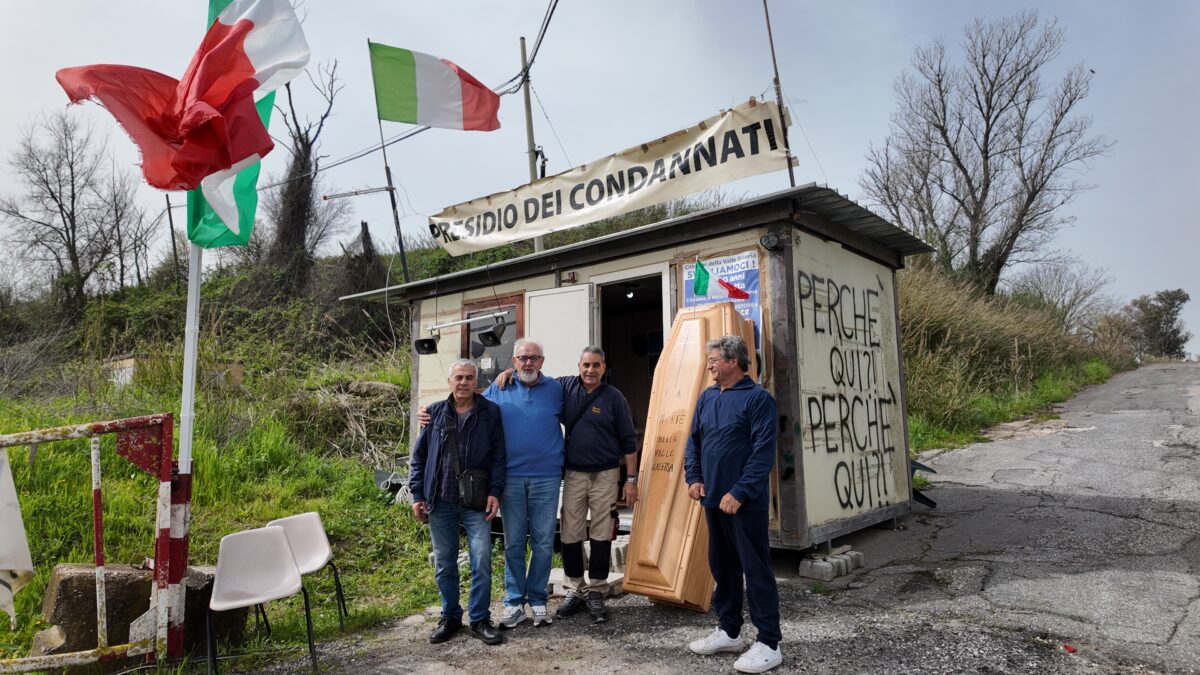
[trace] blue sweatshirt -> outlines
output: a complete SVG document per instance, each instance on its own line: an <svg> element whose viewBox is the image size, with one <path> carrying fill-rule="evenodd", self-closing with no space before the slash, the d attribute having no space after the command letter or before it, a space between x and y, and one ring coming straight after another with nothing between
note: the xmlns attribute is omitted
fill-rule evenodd
<svg viewBox="0 0 1200 675"><path fill-rule="evenodd" d="M502 390L494 383L485 390L484 397L498 405L501 411L507 460L507 475L518 477L561 477L563 462L563 439L561 427L563 408L562 388L557 380L542 375L536 385L529 387L514 376L509 386Z"/></svg>
<svg viewBox="0 0 1200 675"><path fill-rule="evenodd" d="M769 477L776 457L777 411L773 397L747 375L739 382L723 391L715 384L700 394L693 418L692 428L685 452L685 471L687 484L704 483L706 496L701 500L705 507L717 508L725 494L730 494L741 503L741 511L767 511L769 504Z"/></svg>
<svg viewBox="0 0 1200 675"><path fill-rule="evenodd" d="M564 391L564 425L570 423L579 415L579 419L569 434L565 450L565 465L567 469L584 472L598 472L618 468L626 455L637 452L637 436L628 402L620 391L610 385L601 383L587 411L580 415L581 405L591 397L579 376L565 376L557 378Z"/></svg>

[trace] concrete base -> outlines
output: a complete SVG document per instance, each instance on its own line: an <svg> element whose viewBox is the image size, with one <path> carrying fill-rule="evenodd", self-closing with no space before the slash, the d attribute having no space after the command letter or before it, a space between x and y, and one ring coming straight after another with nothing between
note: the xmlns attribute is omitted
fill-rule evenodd
<svg viewBox="0 0 1200 675"><path fill-rule="evenodd" d="M185 604L185 629L184 644L186 653L202 656L207 653L206 640L206 612L211 598L215 567L209 566L190 566L184 578L186 595ZM226 646L217 653L227 650L229 646L238 647L246 641L246 623L252 607L214 613L213 626L219 643ZM270 604L266 608L270 613Z"/></svg>
<svg viewBox="0 0 1200 675"><path fill-rule="evenodd" d="M802 577L828 582L838 577L847 575L853 570L863 566L865 560L862 552L856 551L847 551L834 555L817 554L808 556L801 562L797 574Z"/></svg>
<svg viewBox="0 0 1200 675"><path fill-rule="evenodd" d="M45 635L34 643L35 656L94 649L97 645L95 567L87 564L60 564L54 568L43 601L43 618L58 629L61 635ZM151 595L152 571L125 565L110 565L105 568L105 599L108 645L128 643L130 624L148 609Z"/></svg>

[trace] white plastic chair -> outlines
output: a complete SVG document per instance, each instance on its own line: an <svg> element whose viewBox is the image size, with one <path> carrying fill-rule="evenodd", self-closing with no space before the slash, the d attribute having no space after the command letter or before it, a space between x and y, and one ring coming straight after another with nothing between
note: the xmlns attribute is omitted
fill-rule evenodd
<svg viewBox="0 0 1200 675"><path fill-rule="evenodd" d="M319 514L315 512L309 512L270 521L267 526L280 526L285 531L301 575L305 575L318 571L327 566L333 570L339 622L340 626L344 631L344 618L348 618L348 610L340 580L339 570L332 560L332 551Z"/></svg>
<svg viewBox="0 0 1200 675"><path fill-rule="evenodd" d="M299 591L303 594L309 650L314 672L317 668L309 597L301 582L301 575L283 527L268 526L227 535L220 542L216 571L206 621L208 648L208 673L216 674L216 641L212 625L213 613L253 606L259 606L263 603L293 596Z"/></svg>

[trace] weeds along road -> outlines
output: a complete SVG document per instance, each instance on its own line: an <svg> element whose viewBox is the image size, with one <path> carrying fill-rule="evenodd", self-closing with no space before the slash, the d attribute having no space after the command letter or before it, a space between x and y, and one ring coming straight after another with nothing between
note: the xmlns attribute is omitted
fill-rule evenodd
<svg viewBox="0 0 1200 675"><path fill-rule="evenodd" d="M785 661L779 672L959 673L1200 672L1200 364L1164 364L1122 374L1062 405L1060 420L998 428L996 441L922 457L938 471L930 495L939 502L936 511L917 506L899 530L873 529L836 541L866 553L866 567L813 592L813 582L795 576L798 555L778 553ZM731 672L734 655L694 656L684 646L715 624L711 617L651 604L641 597L627 596L612 601L614 621L594 627L582 616L536 629L526 624L510 633L507 644L490 648L464 634L441 646L425 641L437 617L420 615L372 633L351 636L319 646L325 672L392 673L708 673ZM304 672L305 662L298 657L270 672Z"/></svg>

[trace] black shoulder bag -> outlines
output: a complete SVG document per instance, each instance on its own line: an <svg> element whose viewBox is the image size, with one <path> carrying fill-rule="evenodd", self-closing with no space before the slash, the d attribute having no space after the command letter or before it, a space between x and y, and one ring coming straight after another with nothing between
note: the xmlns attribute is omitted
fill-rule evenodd
<svg viewBox="0 0 1200 675"><path fill-rule="evenodd" d="M447 440L452 456L452 468L456 476L459 488L459 505L470 510L481 511L485 510L489 493L490 479L488 470L476 468L461 470L459 458L459 450L457 442L457 426L456 419L452 419L447 426ZM453 413L453 407L448 409Z"/></svg>

